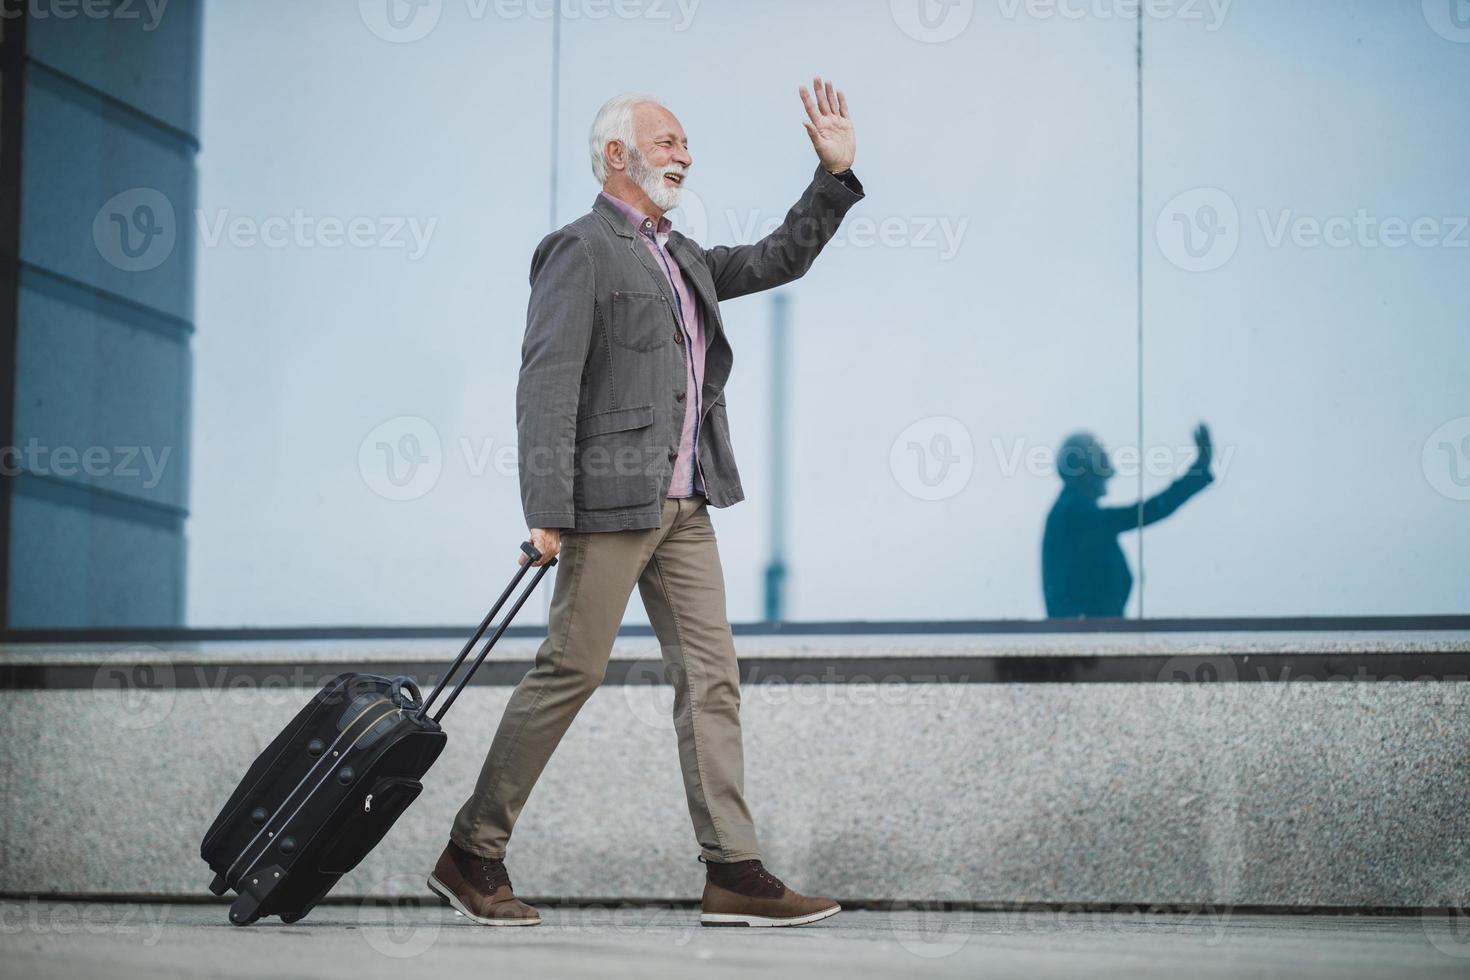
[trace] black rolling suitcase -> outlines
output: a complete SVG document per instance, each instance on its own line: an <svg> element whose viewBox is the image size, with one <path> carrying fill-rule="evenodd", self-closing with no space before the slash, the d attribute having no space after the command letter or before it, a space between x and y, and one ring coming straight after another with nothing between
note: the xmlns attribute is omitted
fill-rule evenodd
<svg viewBox="0 0 1470 980"><path fill-rule="evenodd" d="M201 855L215 873L209 889L218 896L233 888L237 894L228 918L238 926L274 914L289 924L302 918L371 851L423 789L420 781L447 743L439 722L556 559L541 566L452 689L450 682L533 564L523 563L427 701L410 678L345 672L327 683L254 762L209 829L201 845ZM450 693L431 719L428 710L446 689ZM540 554L527 542L520 547L534 562Z"/></svg>

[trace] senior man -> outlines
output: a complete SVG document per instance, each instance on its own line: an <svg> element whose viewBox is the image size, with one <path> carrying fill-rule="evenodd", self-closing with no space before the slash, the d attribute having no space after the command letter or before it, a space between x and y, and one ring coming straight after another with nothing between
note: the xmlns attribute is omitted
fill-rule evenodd
<svg viewBox="0 0 1470 980"><path fill-rule="evenodd" d="M673 229L666 213L677 206L693 160L678 118L651 97L633 94L612 98L598 111L589 135L593 171L602 188L589 213L545 237L535 251L517 397L520 479L524 513L542 564L560 555L546 638L505 709L473 793L457 814L448 843L429 879L430 887L467 918L488 925L535 925L540 914L515 898L503 860L514 823L550 757L583 703L600 684L632 589L637 584L675 686L674 721L688 806L706 875L700 921L705 925L792 926L818 921L841 910L832 899L802 896L765 870L744 791L739 678L717 545L707 507L726 507L744 498L729 439L724 390L733 362L717 302L782 285L803 276L864 190L851 170L856 144L844 93L817 77L811 92L801 86L805 128L819 160L813 179L777 229L755 244L705 248ZM606 850L620 848L618 829L606 825Z"/></svg>

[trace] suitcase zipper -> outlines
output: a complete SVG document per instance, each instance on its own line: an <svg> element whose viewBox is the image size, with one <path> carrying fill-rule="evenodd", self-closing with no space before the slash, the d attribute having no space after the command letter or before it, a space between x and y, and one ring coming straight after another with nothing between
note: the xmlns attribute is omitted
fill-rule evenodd
<svg viewBox="0 0 1470 980"><path fill-rule="evenodd" d="M371 803L373 798L373 794L369 793L366 797L364 804L364 812L371 812Z"/></svg>

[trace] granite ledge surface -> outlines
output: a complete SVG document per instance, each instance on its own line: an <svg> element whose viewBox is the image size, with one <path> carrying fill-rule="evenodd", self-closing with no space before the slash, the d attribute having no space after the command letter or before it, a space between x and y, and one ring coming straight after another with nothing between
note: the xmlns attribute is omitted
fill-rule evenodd
<svg viewBox="0 0 1470 980"><path fill-rule="evenodd" d="M736 653L743 658L1004 657L1154 656L1286 654L1446 654L1470 652L1470 630L1389 630L1385 631L1274 631L1017 634L920 634L735 636ZM0 644L0 665L85 665L102 662L125 651L130 663L206 660L228 663L370 664L376 662L449 662L459 650L460 640L418 639L201 640L148 643L73 642ZM615 641L613 659L640 660L657 655L658 643L653 636L624 636ZM540 642L538 638L506 637L491 651L490 660L523 661L532 659Z"/></svg>

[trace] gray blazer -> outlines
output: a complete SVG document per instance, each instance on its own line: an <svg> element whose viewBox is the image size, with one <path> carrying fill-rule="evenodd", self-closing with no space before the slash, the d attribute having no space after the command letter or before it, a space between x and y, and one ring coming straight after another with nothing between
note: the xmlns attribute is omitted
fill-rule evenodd
<svg viewBox="0 0 1470 980"><path fill-rule="evenodd" d="M591 212L545 237L535 250L530 273L531 291L517 392L518 459L523 508L528 527L597 531L659 527L682 429L687 382L686 360L668 279L628 219L599 195ZM697 453L711 506L728 507L744 497L730 442L724 390L734 360L719 313L718 301L776 287L802 277L836 231L845 213L865 194L851 171L837 178L819 165L810 184L776 230L755 244L705 248L674 230L666 246L701 304L705 333L705 363Z"/></svg>

